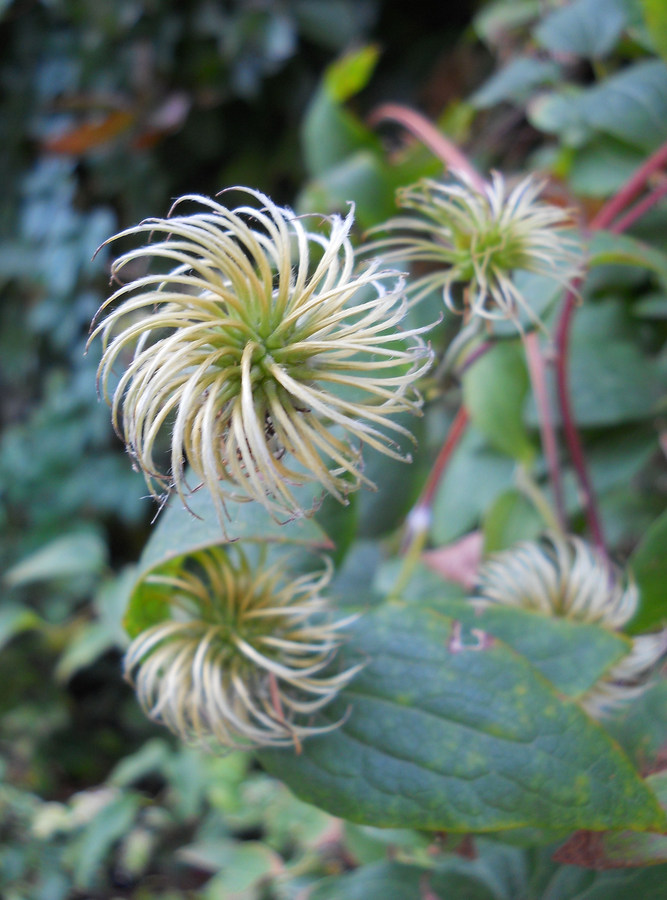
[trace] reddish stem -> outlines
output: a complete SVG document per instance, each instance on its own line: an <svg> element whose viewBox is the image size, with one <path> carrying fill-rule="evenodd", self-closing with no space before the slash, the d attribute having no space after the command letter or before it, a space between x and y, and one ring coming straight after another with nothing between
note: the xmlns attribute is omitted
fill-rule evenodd
<svg viewBox="0 0 667 900"><path fill-rule="evenodd" d="M616 195L605 204L591 221L589 226L591 230L607 228L616 217L632 202L642 189L650 176L664 166L667 162L667 143L665 143L642 164Z"/></svg>
<svg viewBox="0 0 667 900"><path fill-rule="evenodd" d="M415 509L430 510L441 479L453 453L461 439L469 422L469 417L466 408L461 405L451 425L446 439L440 451Z"/></svg>
<svg viewBox="0 0 667 900"><path fill-rule="evenodd" d="M556 383L564 431L573 465L581 488L586 516L593 540L600 551L606 555L606 549L600 517L580 438L575 424L570 397L568 378L569 341L571 324L577 301L577 291L583 279L579 278L572 285L565 298L556 333ZM667 142L653 154L646 161L631 177L625 185L597 214L591 221L589 227L593 231L608 228L618 234L632 224L661 197L662 193L654 197L661 190L662 185L613 225L613 220L622 213L641 191L649 177L667 162Z"/></svg>
<svg viewBox="0 0 667 900"><path fill-rule="evenodd" d="M431 509L440 481L454 451L458 445L466 429L469 419L466 409L462 405L456 414L420 497L407 518L403 536L401 552L409 555L411 549L420 553L431 523ZM402 579L399 575L399 585Z"/></svg>
<svg viewBox="0 0 667 900"><path fill-rule="evenodd" d="M539 417L541 440L550 478L558 522L562 530L566 531L566 517L557 443L549 396L547 387L545 362L540 349L538 333L534 331L524 335L523 339L532 386Z"/></svg>
<svg viewBox="0 0 667 900"><path fill-rule="evenodd" d="M484 355L492 348L493 344L491 341L485 341L473 350L465 359L456 372L459 376L466 372L476 361Z"/></svg>
<svg viewBox="0 0 667 900"><path fill-rule="evenodd" d="M389 103L377 107L371 114L368 120L370 125L374 126L383 121L393 121L402 125L416 137L438 157L446 167L465 173L477 190L483 191L486 183L480 174L456 145L448 139L427 119L416 111L398 104Z"/></svg>
<svg viewBox="0 0 667 900"><path fill-rule="evenodd" d="M619 234L626 230L630 227L645 214L648 210L662 199L667 193L667 178L665 178L653 191L637 203L620 218L610 226L610 231Z"/></svg>
<svg viewBox="0 0 667 900"><path fill-rule="evenodd" d="M556 334L556 383L564 433L572 461L580 486L585 511L590 531L595 545L603 555L607 556L601 521L581 441L575 423L570 397L567 366L571 321L577 301L577 296L573 291L577 289L581 280L578 280L566 296Z"/></svg>

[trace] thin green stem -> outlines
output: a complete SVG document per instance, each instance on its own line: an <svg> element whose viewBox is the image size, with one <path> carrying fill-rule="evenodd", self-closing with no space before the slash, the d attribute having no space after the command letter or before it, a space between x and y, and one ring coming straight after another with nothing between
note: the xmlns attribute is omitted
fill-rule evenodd
<svg viewBox="0 0 667 900"><path fill-rule="evenodd" d="M562 535L565 535L565 529L554 513L553 509L547 498L525 466L522 465L518 467L516 478L517 486L522 493L529 499L542 518L547 529Z"/></svg>

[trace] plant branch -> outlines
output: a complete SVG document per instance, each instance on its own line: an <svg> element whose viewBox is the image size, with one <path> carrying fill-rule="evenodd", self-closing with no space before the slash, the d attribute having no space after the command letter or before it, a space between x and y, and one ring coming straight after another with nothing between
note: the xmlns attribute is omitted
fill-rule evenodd
<svg viewBox="0 0 667 900"><path fill-rule="evenodd" d="M432 506L439 485L446 468L468 425L469 417L466 408L461 405L452 423L420 497L408 516L406 523L406 532L404 542L404 547L409 548L417 537L423 533L427 533L430 524Z"/></svg>
<svg viewBox="0 0 667 900"><path fill-rule="evenodd" d="M569 343L572 318L577 301L577 291L582 279L578 279L567 293L556 333L556 384L564 432L570 455L579 483L588 525L594 542L600 553L606 557L607 553L600 516L581 441L574 419L570 396L567 362L569 358Z"/></svg>
<svg viewBox="0 0 667 900"><path fill-rule="evenodd" d="M406 586L426 544L432 516L432 505L440 482L446 468L467 427L469 417L465 407L461 406L454 419L419 499L407 516L401 549L403 560L391 596L398 597Z"/></svg>
<svg viewBox="0 0 667 900"><path fill-rule="evenodd" d="M548 469L554 500L557 521L562 532L566 531L566 516L557 442L546 379L546 366L539 344L538 332L533 331L523 335L523 340L533 392L538 411L542 446Z"/></svg>
<svg viewBox="0 0 667 900"><path fill-rule="evenodd" d="M609 230L617 234L619 234L628 229L667 194L667 178L663 178L658 186L650 193L628 210L624 215L611 225Z"/></svg>
<svg viewBox="0 0 667 900"><path fill-rule="evenodd" d="M449 140L427 119L416 111L398 104L381 104L370 115L368 119L369 123L373 127L383 121L393 121L402 125L438 157L446 167L463 172L470 180L478 190L484 190L485 181L466 156L454 143Z"/></svg>
<svg viewBox="0 0 667 900"><path fill-rule="evenodd" d="M569 346L571 325L577 301L577 293L583 278L578 278L573 283L565 298L556 333L556 383L565 437L583 497L584 506L591 535L600 552L607 555L603 532L592 482L589 475L582 444L574 419L570 396L568 374ZM641 165L616 195L607 202L591 221L589 227L591 231L608 228L616 233L620 233L636 221L667 191L662 184L614 223L617 218L637 196L644 187L650 176L667 164L667 143L665 143Z"/></svg>
<svg viewBox="0 0 667 900"><path fill-rule="evenodd" d="M614 197L607 202L590 222L590 229L594 230L608 228L616 217L633 201L642 189L650 176L667 164L667 141L643 163Z"/></svg>

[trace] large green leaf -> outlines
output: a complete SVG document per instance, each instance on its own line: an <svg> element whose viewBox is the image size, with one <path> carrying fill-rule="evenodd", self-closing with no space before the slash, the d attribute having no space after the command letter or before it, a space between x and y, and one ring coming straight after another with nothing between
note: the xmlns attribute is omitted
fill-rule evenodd
<svg viewBox="0 0 667 900"><path fill-rule="evenodd" d="M667 708L667 678L660 677L630 704L618 711L606 725L612 735L641 770L648 771L655 768L667 742L667 717L664 712Z"/></svg>
<svg viewBox="0 0 667 900"><path fill-rule="evenodd" d="M526 430L522 417L522 407L530 385L520 341L503 341L497 343L468 369L463 378L463 399L472 421L496 449L520 461L529 461L535 452Z"/></svg>
<svg viewBox="0 0 667 900"><path fill-rule="evenodd" d="M219 520L210 493L202 490L191 495L188 500L189 510L183 507L178 497L174 496L155 527L140 559L138 580L155 566L168 560L216 544L222 544L238 540L242 541L296 544L317 547L327 547L331 543L312 517L301 518L282 523L274 520L260 504L255 502L229 504L230 519L225 525L226 536ZM294 491L307 509L318 498L320 491L309 485Z"/></svg>
<svg viewBox="0 0 667 900"><path fill-rule="evenodd" d="M627 637L592 624L547 616L536 612L492 604L484 609L468 600L444 599L436 603L437 610L470 628L477 628L498 638L524 657L562 693L576 698L584 695L614 665L631 651L631 642Z"/></svg>
<svg viewBox="0 0 667 900"><path fill-rule="evenodd" d="M613 49L627 24L626 8L623 0L576 0L565 6L557 9L543 19L534 31L535 36L541 45L553 53L573 54L589 58L603 57Z"/></svg>
<svg viewBox="0 0 667 900"><path fill-rule="evenodd" d="M667 511L653 523L629 560L629 566L638 584L641 601L639 610L632 622L632 631L641 631L656 625L667 619Z"/></svg>
<svg viewBox="0 0 667 900"><path fill-rule="evenodd" d="M559 862L596 868L606 868L650 865L667 861L667 835L626 831L614 831L595 835L588 832L577 832L563 847L559 848L556 858ZM647 776L646 781L658 798L663 808L667 810L667 771Z"/></svg>
<svg viewBox="0 0 667 900"><path fill-rule="evenodd" d="M660 60L647 60L632 65L592 87L583 90L566 85L563 89L535 97L529 104L528 117L535 127L546 132L557 134L567 146L580 147L596 132L612 136L625 143L650 153L667 138L667 66Z"/></svg>
<svg viewBox="0 0 667 900"><path fill-rule="evenodd" d="M533 666L499 640L478 631L470 632L452 619L428 609L400 604L388 604L358 622L339 664L363 661L366 667L326 710L325 719L342 720L339 728L325 737L305 742L302 755L289 751L263 751L259 757L269 772L282 778L299 797L339 816L365 824L457 831L484 831L525 826L601 829L660 829L664 820L656 800L618 747L573 703L564 700Z"/></svg>

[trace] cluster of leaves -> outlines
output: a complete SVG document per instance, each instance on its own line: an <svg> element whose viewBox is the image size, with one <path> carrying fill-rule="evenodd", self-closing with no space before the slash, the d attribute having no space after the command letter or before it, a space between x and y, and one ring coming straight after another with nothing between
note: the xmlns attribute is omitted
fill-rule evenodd
<svg viewBox="0 0 667 900"><path fill-rule="evenodd" d="M326 500L312 528L323 530L336 545L335 596L363 615L344 651L348 661L374 660L327 713L333 719L357 712L326 740L305 742L302 755L266 750L258 763L239 755L217 758L177 746L144 721L119 673L125 602L131 593L130 626L151 624L140 573L158 568L168 553L220 540L213 517L198 526L174 508L164 517L135 569L151 513L142 482L119 452L94 391L95 358L82 356L89 322L103 295L107 257L94 249L119 226L165 210L174 194L248 182L307 211L344 211L353 199L361 230L380 223L395 211L395 188L441 172L441 165L423 145L398 141L388 147L353 108L362 89L390 100L400 62L369 46L330 65L318 82L323 63L355 41L392 33L371 28L383 5L370 2L184 4L66 2L38 5L29 18L17 0L2 5L5 166L10 184L1 218L4 242L0 254L2 415L0 517L5 594L0 609L0 669L5 685L0 711L0 886L7 898L90 896L287 898L309 889L312 900L364 897L609 898L662 896L667 839L641 830L661 828L667 792L660 762L667 738L664 680L601 729L572 703L627 651L627 638L573 623L543 621L521 611L500 610L472 619L460 588L420 564L397 599L398 529L420 492L461 396L472 422L437 490L428 540L437 549L479 530L486 553L535 536L544 526L525 490L525 476L542 488L547 484L526 364L517 339L501 330L493 348L467 370L461 385L429 383L416 460L410 468L375 453L365 454L367 474L381 490L358 493L346 509ZM502 1L484 5L473 27L492 53L467 49L469 65L494 56L502 65L468 100L441 92L439 127L454 140L467 143L481 167L539 168L552 174L585 221L667 137L667 72L660 4L645 0L579 0L541 16L539 3ZM573 402L609 544L634 570L644 596L636 631L665 619L665 482L656 424L664 407L667 269L664 204L642 217L628 237L599 233L590 244L589 275L574 322L570 369ZM573 471L565 470L566 507L576 529L586 527ZM434 297L410 312L416 326L438 320L442 304ZM433 345L444 351L459 323L448 314L432 332ZM249 539L266 533L245 506L236 525ZM489 652L474 652L479 627L497 639ZM537 281L524 286L540 302L544 287Z"/></svg>

